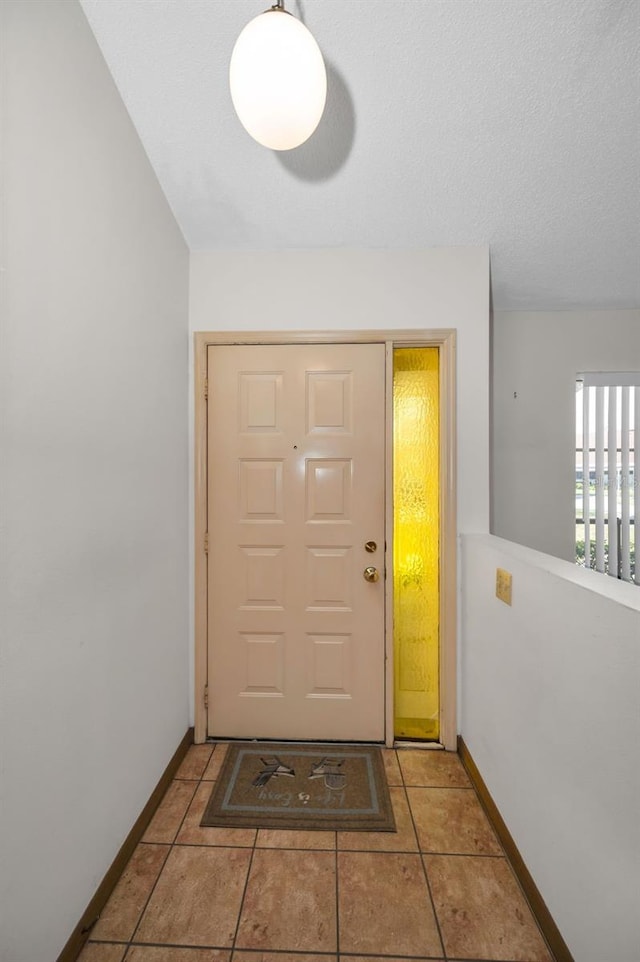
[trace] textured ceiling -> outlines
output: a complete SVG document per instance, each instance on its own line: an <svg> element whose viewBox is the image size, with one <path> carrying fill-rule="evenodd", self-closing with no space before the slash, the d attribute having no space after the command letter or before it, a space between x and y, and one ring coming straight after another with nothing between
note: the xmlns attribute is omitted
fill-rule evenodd
<svg viewBox="0 0 640 962"><path fill-rule="evenodd" d="M329 77L328 106L320 126L308 144L288 153L274 153L252 142L235 116L228 91L228 63L235 39L246 22L270 4L264 0L80 0L170 204L191 249L287 249L325 247L418 247L487 244L491 247L494 304L497 309L556 309L640 306L640 8L638 0L287 0L286 8L306 21L324 53Z"/></svg>

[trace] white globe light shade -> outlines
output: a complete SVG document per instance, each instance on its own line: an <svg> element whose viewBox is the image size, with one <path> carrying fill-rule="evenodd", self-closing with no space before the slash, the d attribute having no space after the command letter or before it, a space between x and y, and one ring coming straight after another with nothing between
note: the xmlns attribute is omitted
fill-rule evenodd
<svg viewBox="0 0 640 962"><path fill-rule="evenodd" d="M230 89L234 107L242 124L250 135L262 145L275 150L289 150L305 142L315 130L321 118L326 100L327 83L325 66L319 47L310 32L298 19L282 10L269 10L250 21L238 37L230 61Z"/></svg>

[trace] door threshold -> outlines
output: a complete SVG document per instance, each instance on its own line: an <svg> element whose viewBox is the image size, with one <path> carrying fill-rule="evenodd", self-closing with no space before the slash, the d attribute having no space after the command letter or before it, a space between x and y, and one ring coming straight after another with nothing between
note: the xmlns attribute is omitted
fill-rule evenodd
<svg viewBox="0 0 640 962"><path fill-rule="evenodd" d="M362 740L356 741L329 739L299 739L267 737L261 738L237 736L207 736L204 743L209 745L222 744L278 744L309 746L316 745L332 747L338 749L342 746L351 747L376 747L385 748L385 743L381 740Z"/></svg>
<svg viewBox="0 0 640 962"><path fill-rule="evenodd" d="M444 750L444 746L438 742L426 742L406 740L394 740L393 747L394 749L401 748L405 749L432 750Z"/></svg>

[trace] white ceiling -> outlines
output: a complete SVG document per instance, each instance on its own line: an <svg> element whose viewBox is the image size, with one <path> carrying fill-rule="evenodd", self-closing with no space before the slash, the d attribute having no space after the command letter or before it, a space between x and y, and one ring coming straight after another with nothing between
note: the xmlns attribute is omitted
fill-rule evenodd
<svg viewBox="0 0 640 962"><path fill-rule="evenodd" d="M170 204L191 249L287 249L325 247L417 247L488 244L491 248L494 304L497 309L556 309L640 306L640 4L635 0L287 0L286 9L303 18L323 50L329 73L328 107L318 130L307 144L287 154L271 152L253 142L235 117L228 90L228 63L235 39L246 22L269 6L271 0L80 0Z"/></svg>

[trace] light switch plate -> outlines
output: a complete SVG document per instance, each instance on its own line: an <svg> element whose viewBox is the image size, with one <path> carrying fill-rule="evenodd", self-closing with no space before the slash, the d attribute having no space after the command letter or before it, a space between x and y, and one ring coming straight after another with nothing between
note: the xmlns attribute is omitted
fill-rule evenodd
<svg viewBox="0 0 640 962"><path fill-rule="evenodd" d="M496 568L496 597L507 605L512 606L512 577L511 573L501 568Z"/></svg>

